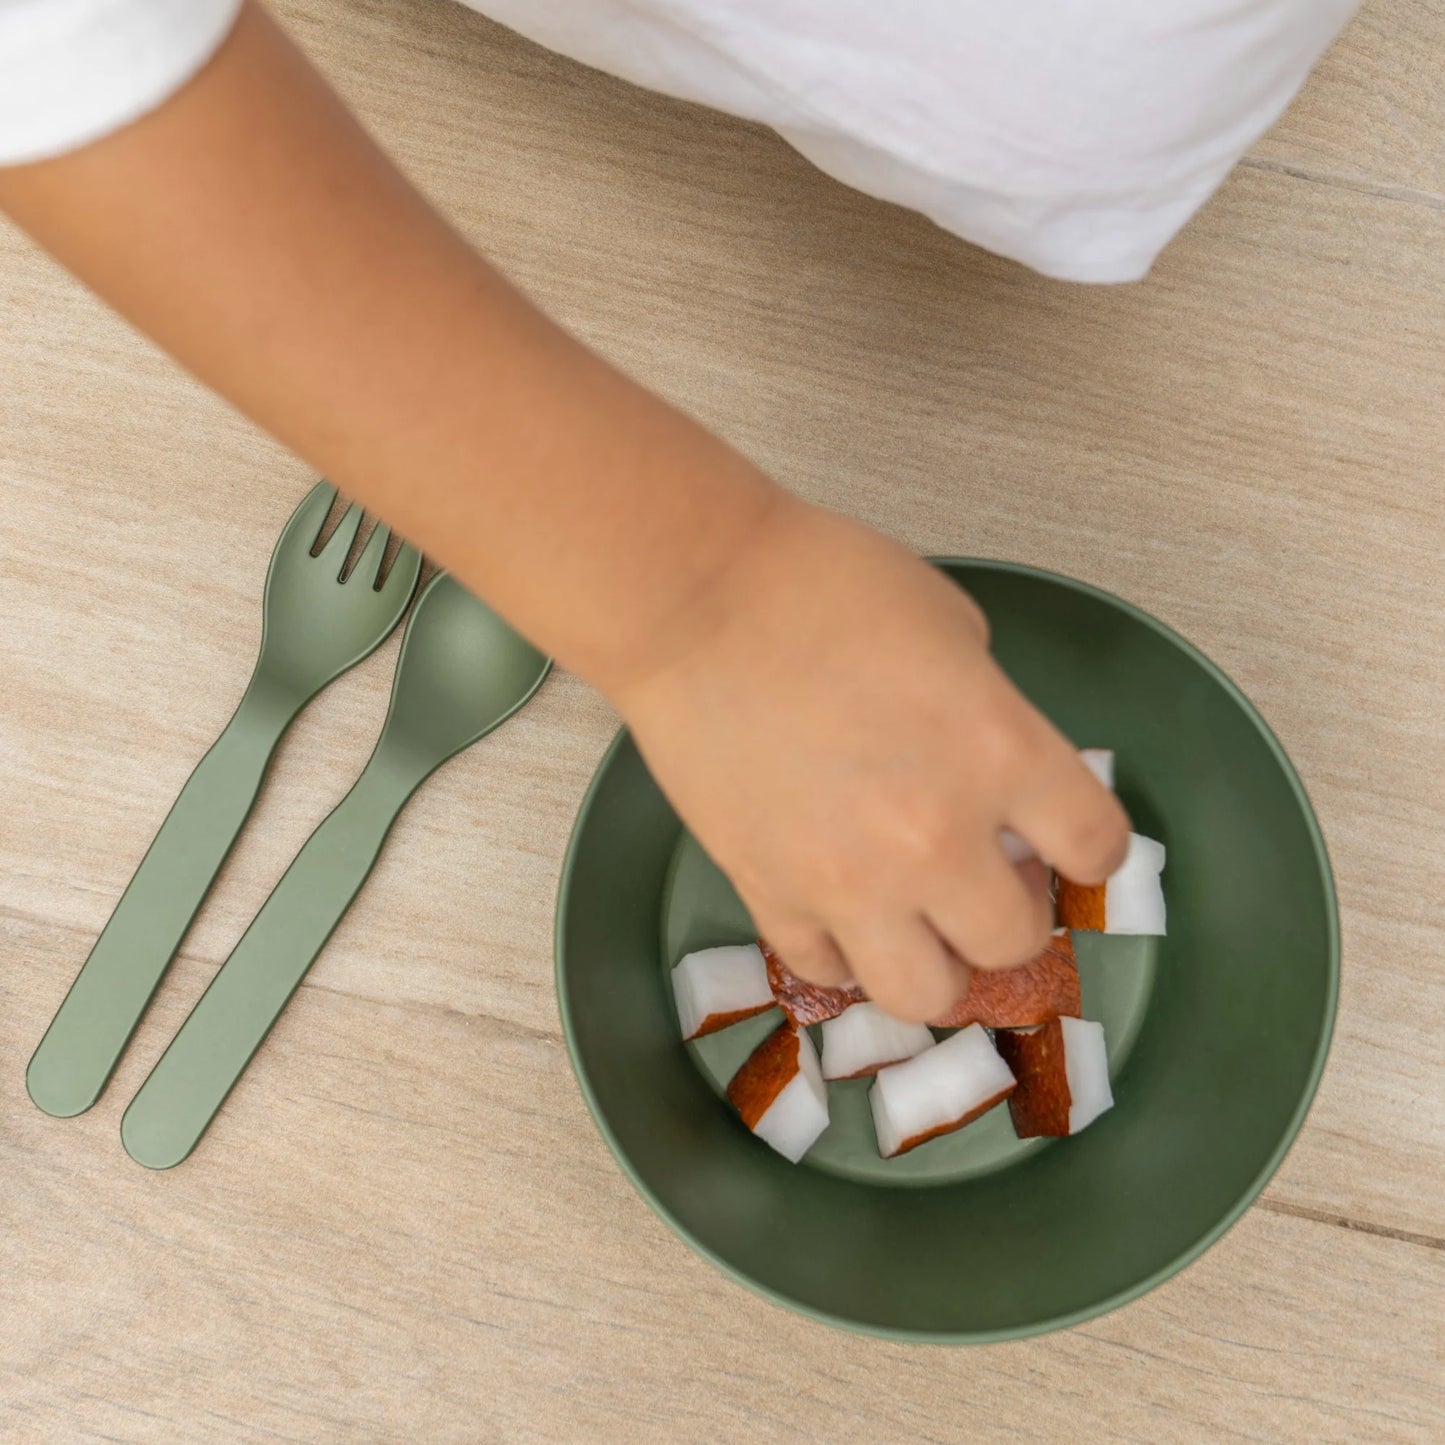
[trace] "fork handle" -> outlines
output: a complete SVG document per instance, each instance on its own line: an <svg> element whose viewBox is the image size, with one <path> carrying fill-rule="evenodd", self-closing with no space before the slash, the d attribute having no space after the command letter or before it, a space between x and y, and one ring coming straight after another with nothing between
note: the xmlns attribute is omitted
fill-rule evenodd
<svg viewBox="0 0 1445 1445"><path fill-rule="evenodd" d="M253 679L234 716L189 777L28 1064L26 1080L30 1097L41 1110L55 1116L74 1116L91 1107L105 1087L253 805L279 739L305 699L297 701Z"/></svg>
<svg viewBox="0 0 1445 1445"><path fill-rule="evenodd" d="M178 1164L189 1155L255 1054L370 873L396 817L417 783L370 764L353 788L308 840L171 1042L125 1112L120 1130L125 1148L135 1161L157 1170Z"/></svg>

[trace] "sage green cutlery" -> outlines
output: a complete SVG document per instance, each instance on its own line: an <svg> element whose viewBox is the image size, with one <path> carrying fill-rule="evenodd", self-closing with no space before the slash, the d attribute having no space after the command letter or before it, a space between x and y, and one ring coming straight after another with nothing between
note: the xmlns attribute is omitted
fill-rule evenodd
<svg viewBox="0 0 1445 1445"><path fill-rule="evenodd" d="M194 1148L369 875L394 820L413 793L442 763L495 729L528 701L546 676L551 662L454 580L440 573L422 591L404 635L389 711L374 752L354 787L308 840L130 1104L121 1123L122 1142L132 1158L151 1168L167 1168L184 1160Z"/></svg>
<svg viewBox="0 0 1445 1445"><path fill-rule="evenodd" d="M136 871L30 1062L26 1086L37 1107L54 1116L72 1116L89 1109L102 1092L249 813L277 744L294 717L322 688L374 651L397 625L416 587L421 559L412 547L402 546L384 582L377 585L389 531L377 525L350 571L343 569L362 520L362 510L353 504L319 553L312 555L337 491L320 482L297 507L277 542L264 584L262 640L252 678L231 721L194 770Z"/></svg>

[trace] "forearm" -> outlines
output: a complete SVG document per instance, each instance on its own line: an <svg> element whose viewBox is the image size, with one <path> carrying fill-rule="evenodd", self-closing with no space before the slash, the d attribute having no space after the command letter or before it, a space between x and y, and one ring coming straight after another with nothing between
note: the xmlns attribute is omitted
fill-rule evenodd
<svg viewBox="0 0 1445 1445"><path fill-rule="evenodd" d="M666 655L682 620L777 505L777 489L716 438L615 371L547 320L488 266L411 189L263 12L250 7L211 64L159 110L112 136L60 159L0 171L0 206L96 292L244 412L473 586L540 644L609 687Z"/></svg>

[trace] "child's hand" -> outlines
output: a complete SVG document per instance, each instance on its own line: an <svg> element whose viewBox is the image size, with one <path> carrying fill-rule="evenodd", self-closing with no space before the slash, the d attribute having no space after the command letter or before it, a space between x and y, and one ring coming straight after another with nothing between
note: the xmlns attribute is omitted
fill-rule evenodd
<svg viewBox="0 0 1445 1445"><path fill-rule="evenodd" d="M900 1017L924 1021L942 1014L966 985L966 962L988 968L1018 964L1041 949L1051 924L1042 865L1012 866L999 847L999 829L1011 827L1071 878L1098 883L1123 860L1129 824L1120 805L1095 779L1066 740L1017 692L990 657L983 614L956 586L888 540L843 519L788 501L776 508L748 550L693 608L673 659L621 691L620 705L660 783L704 847L732 878L763 934L798 974L823 984L855 977L879 1004Z"/></svg>
<svg viewBox="0 0 1445 1445"><path fill-rule="evenodd" d="M963 959L988 968L1022 961L1041 945L1048 925L1042 868L1013 869L998 848L998 829L1008 825L1079 882L1098 882L1124 857L1125 817L1064 741L1018 694L990 660L980 613L954 586L881 536L794 501L716 438L619 374L542 317L434 214L367 138L260 7L249 4L215 57L168 102L115 133L58 158L0 170L0 207L213 386L476 590L538 644L601 685L618 703L679 812L734 881L768 938L799 973L825 983L851 972L886 1009L921 1020L943 1013L964 985Z"/></svg>

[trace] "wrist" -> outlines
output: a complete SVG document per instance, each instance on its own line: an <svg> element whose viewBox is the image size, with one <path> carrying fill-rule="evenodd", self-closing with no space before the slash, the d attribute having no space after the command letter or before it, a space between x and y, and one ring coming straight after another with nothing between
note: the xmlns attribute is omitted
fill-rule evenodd
<svg viewBox="0 0 1445 1445"><path fill-rule="evenodd" d="M790 546L788 537L809 525L818 510L764 477L737 509L691 549L684 565L675 570L648 610L656 621L633 638L608 664L592 671L592 678L625 714L662 679L686 669L692 662L724 645L724 639L749 631L752 614L765 610L763 600L769 576L775 574Z"/></svg>

